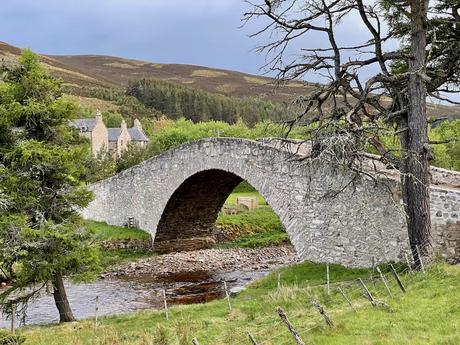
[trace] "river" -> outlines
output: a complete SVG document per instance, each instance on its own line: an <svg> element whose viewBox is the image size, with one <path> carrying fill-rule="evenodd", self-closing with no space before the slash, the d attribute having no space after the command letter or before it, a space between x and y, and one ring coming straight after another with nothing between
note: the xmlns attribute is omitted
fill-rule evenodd
<svg viewBox="0 0 460 345"><path fill-rule="evenodd" d="M270 248L252 249L208 250L162 255L126 265L104 275L93 283L76 284L66 280L66 291L75 316L79 319L95 317L96 296L99 300L99 316L117 315L145 309L163 309L163 288L166 292L167 305L202 303L225 296L223 281L227 283L230 292L237 292L249 283L266 275L275 268L283 266L296 262L297 258L293 249L286 247L274 247ZM25 325L42 325L58 322L59 316L52 295L48 293L43 293L29 304ZM11 325L4 315L0 315L0 328L7 328Z"/></svg>

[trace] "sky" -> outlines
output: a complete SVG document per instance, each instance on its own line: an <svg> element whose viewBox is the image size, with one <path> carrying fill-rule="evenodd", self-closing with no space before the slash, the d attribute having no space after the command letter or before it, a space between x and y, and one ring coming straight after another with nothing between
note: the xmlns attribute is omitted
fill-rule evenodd
<svg viewBox="0 0 460 345"><path fill-rule="evenodd" d="M249 38L249 34L256 32L262 25L262 21L254 21L241 28L243 14L251 8L244 0L1 0L0 15L0 40L22 48L29 48L38 53L61 55L90 54L108 55L160 63L177 63L198 65L239 71L254 74L263 74L261 69L265 61L265 54L254 51L257 46L267 41L268 37ZM360 18L351 16L342 21L338 39L348 45L360 44L370 38ZM319 35L314 35L297 39L292 47L291 53L298 53L301 48L314 48L324 46L327 39ZM306 76L309 81L323 81L322 76ZM376 71L364 71L366 77ZM263 0L253 0L259 3Z"/></svg>
<svg viewBox="0 0 460 345"><path fill-rule="evenodd" d="M250 7L241 0L2 0L0 15L0 40L22 48L30 48L38 53L64 55L77 54L94 54L109 55L165 63L178 63L191 64L257 73L264 62L264 55L250 51L258 45L257 40L247 37L255 26L240 28L242 15Z"/></svg>
<svg viewBox="0 0 460 345"><path fill-rule="evenodd" d="M38 53L59 55L92 54L108 55L164 63L178 63L199 65L240 71L255 74L264 73L260 69L265 63L265 54L254 51L268 37L250 38L249 34L253 33L262 26L262 21L254 21L241 28L243 14L250 9L250 5L241 0L1 0L0 21L0 40L22 48L29 48ZM359 21L350 20L344 27L341 35L347 40L360 35L364 30L358 26ZM314 47L323 45L324 37L313 37L306 41L295 41L293 52L303 46Z"/></svg>

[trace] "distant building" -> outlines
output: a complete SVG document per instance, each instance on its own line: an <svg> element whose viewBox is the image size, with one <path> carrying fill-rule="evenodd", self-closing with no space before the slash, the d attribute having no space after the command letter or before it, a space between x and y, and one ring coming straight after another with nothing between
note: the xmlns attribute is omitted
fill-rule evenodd
<svg viewBox="0 0 460 345"><path fill-rule="evenodd" d="M134 126L131 128L127 128L126 122L123 120L120 128L107 128L103 122L101 112L98 110L94 119L78 119L73 122L73 125L80 130L81 134L89 139L91 144L92 154L96 156L101 153L108 152L116 159L120 157L123 152L127 150L130 143L133 143L141 147L145 147L148 143L148 139L143 130L140 121L137 119L134 120Z"/></svg>

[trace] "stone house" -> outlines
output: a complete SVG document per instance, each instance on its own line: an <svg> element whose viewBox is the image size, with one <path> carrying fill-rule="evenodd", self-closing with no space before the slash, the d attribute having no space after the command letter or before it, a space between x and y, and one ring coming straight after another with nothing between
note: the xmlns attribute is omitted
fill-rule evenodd
<svg viewBox="0 0 460 345"><path fill-rule="evenodd" d="M94 119L78 119L73 122L73 125L79 129L82 135L86 137L90 140L92 153L95 157L99 154L109 152L115 160L120 157L123 152L127 150L130 143L133 143L138 146L144 147L148 144L148 139L143 130L140 121L137 119L134 120L134 124L132 128L128 128L124 119L122 122L120 128L107 128L103 122L101 112L98 110Z"/></svg>
<svg viewBox="0 0 460 345"><path fill-rule="evenodd" d="M109 146L108 137L108 130L103 121L101 112L97 111L94 119L78 119L73 122L73 125L79 129L81 134L82 135L90 140L92 153L95 157L101 152L106 152Z"/></svg>

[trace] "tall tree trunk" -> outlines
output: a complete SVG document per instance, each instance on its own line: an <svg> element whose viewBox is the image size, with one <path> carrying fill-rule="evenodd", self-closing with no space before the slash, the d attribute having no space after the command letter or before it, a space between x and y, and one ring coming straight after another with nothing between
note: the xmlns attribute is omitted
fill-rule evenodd
<svg viewBox="0 0 460 345"><path fill-rule="evenodd" d="M66 293L62 275L60 273L56 273L53 278L53 294L56 306L59 312L60 318L60 323L67 322L71 322L76 321L71 309Z"/></svg>
<svg viewBox="0 0 460 345"><path fill-rule="evenodd" d="M410 244L416 266L420 267L420 263L416 248L418 245L422 255L427 252L431 237L430 202L429 189L430 183L428 139L427 132L426 100L427 94L425 81L421 75L425 70L426 28L427 11L429 0L411 0L411 52L412 58L409 62L409 70L411 74L408 86L408 100L409 104L407 118L403 119L400 125L402 130L401 141L403 152L401 171L402 193L405 206Z"/></svg>

